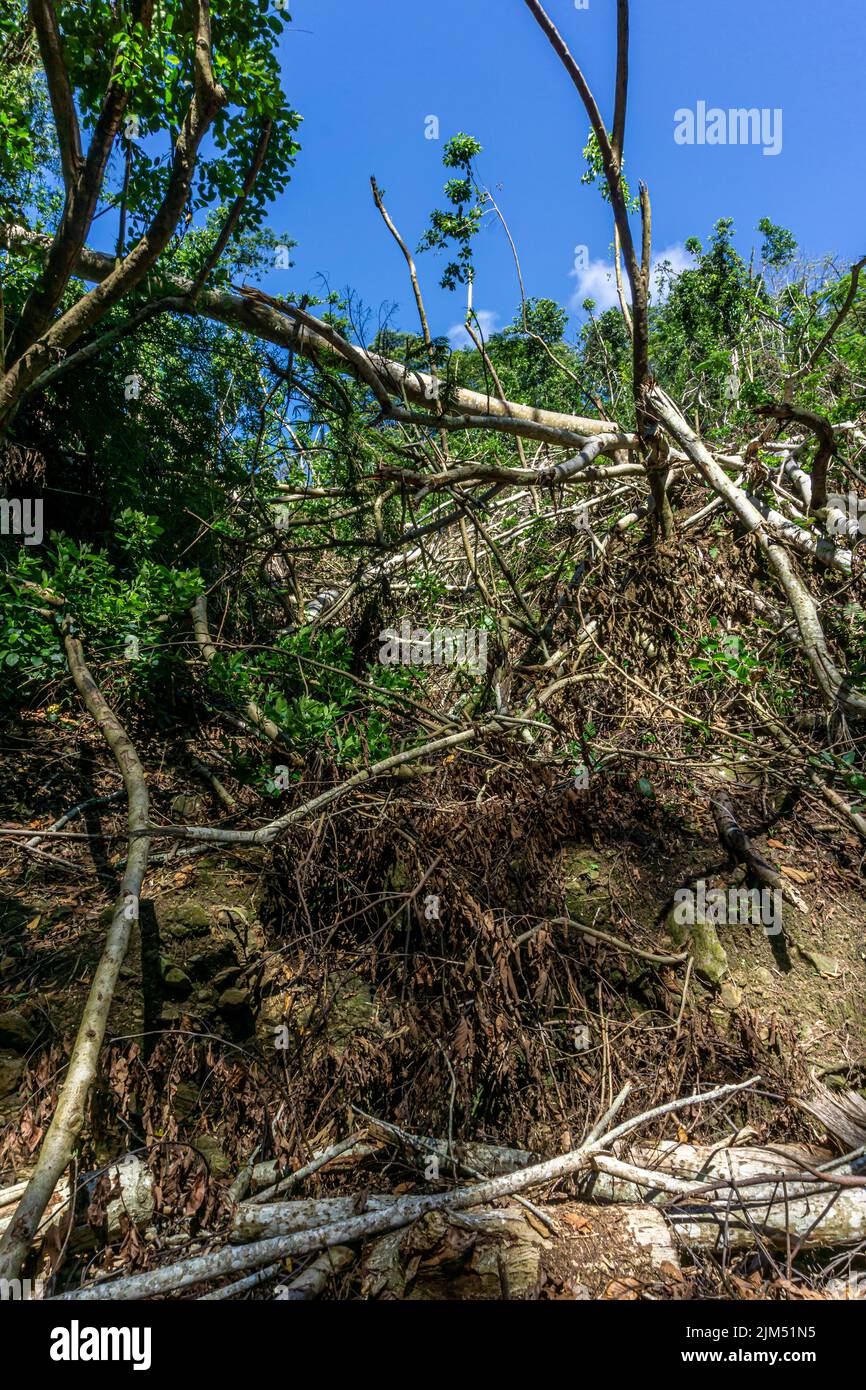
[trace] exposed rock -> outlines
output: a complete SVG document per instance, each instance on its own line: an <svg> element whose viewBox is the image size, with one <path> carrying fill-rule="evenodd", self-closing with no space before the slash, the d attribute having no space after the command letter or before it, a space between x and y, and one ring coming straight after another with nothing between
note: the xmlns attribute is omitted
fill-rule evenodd
<svg viewBox="0 0 866 1390"><path fill-rule="evenodd" d="M36 1040L37 1032L32 1023L17 1009L0 1014L0 1046L19 1052L25 1052Z"/></svg>
<svg viewBox="0 0 866 1390"><path fill-rule="evenodd" d="M0 1099L10 1095L18 1089L25 1066L24 1059L9 1053L0 1055Z"/></svg>
<svg viewBox="0 0 866 1390"><path fill-rule="evenodd" d="M201 798L195 795L181 794L174 798L171 804L172 814L178 819L193 824L200 823L204 813L204 804Z"/></svg>
<svg viewBox="0 0 866 1390"><path fill-rule="evenodd" d="M225 990L219 997L218 1006L221 1012L228 1013L236 1013L248 1007L250 999L249 992L245 989L234 987Z"/></svg>
<svg viewBox="0 0 866 1390"><path fill-rule="evenodd" d="M719 940L714 926L708 922L681 923L676 921L674 908L668 915L666 923L667 932L678 947L689 951L693 957L696 972L709 983L719 985L728 971L728 961L726 953Z"/></svg>
<svg viewBox="0 0 866 1390"><path fill-rule="evenodd" d="M214 989L220 992L229 988L237 979L240 972L240 967L236 964L220 970L213 976L210 982Z"/></svg>
<svg viewBox="0 0 866 1390"><path fill-rule="evenodd" d="M190 955L186 961L187 969L197 978L203 978L211 982L220 971L237 965L236 950L230 942L214 942L212 948Z"/></svg>
<svg viewBox="0 0 866 1390"><path fill-rule="evenodd" d="M182 936L199 934L210 930L210 914L204 906L194 901L179 902L172 899L160 901L156 905L156 913L161 933L169 936L174 935Z"/></svg>
<svg viewBox="0 0 866 1390"><path fill-rule="evenodd" d="M216 920L221 927L235 928L248 927L249 921L245 911L237 906L223 906L217 907Z"/></svg>
<svg viewBox="0 0 866 1390"><path fill-rule="evenodd" d="M193 1141L193 1146L206 1160L211 1176L218 1179L225 1177L231 1172L232 1165L215 1136L204 1134L196 1137Z"/></svg>
<svg viewBox="0 0 866 1390"><path fill-rule="evenodd" d="M776 982L771 971L765 967L756 967L751 973L751 983L754 988L762 992L766 992L775 988Z"/></svg>
<svg viewBox="0 0 866 1390"><path fill-rule="evenodd" d="M806 947L799 943L796 943L797 950L801 957L809 963L822 976L826 978L838 978L841 973L841 967L836 959Z"/></svg>
<svg viewBox="0 0 866 1390"><path fill-rule="evenodd" d="M163 972L163 980L166 987L173 994L179 997L186 997L192 989L192 983L186 972L176 965L171 965Z"/></svg>

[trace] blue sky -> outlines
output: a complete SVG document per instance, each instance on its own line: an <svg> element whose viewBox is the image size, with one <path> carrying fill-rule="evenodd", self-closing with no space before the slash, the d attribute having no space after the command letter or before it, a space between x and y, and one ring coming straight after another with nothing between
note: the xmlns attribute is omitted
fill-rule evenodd
<svg viewBox="0 0 866 1390"><path fill-rule="evenodd" d="M297 239L293 269L270 271L261 281L269 291L318 292L352 288L374 317L396 304L395 326L416 327L404 263L372 204L368 176L375 174L394 220L413 250L442 192L442 143L460 130L473 134L484 146L478 172L495 193L518 245L527 292L577 304L589 292L602 303L609 294L610 213L597 192L580 184L588 123L580 99L522 0L292 0L292 24L279 42L288 99L303 116L301 153L288 192L273 208L272 227ZM742 254L761 241L754 226L762 215L791 228L806 253L852 259L866 251L863 61L866 3L855 0L633 0L629 115L625 147L627 176L648 182L653 200L654 250L682 259L682 242L692 234L705 240L716 218L733 216ZM615 0L591 0L584 11L571 0L548 0L547 8L584 70L610 125L615 51ZM674 141L675 112L702 102L709 108L753 107L782 110L782 151L766 156L759 145L679 145ZM510 321L519 301L512 258L500 226L492 222L477 239L475 304L490 327ZM444 334L464 317L464 295L438 289L442 260L424 254L418 261L433 331ZM589 271L575 274L575 247L587 247ZM425 117L439 118L440 140L425 139Z"/></svg>

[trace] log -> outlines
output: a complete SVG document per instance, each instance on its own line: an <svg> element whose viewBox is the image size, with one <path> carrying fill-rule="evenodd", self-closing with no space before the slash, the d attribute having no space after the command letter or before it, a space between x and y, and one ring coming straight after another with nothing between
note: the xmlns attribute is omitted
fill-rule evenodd
<svg viewBox="0 0 866 1390"><path fill-rule="evenodd" d="M337 1245L348 1244L407 1225L429 1211L446 1209L457 1210L480 1206L530 1187L553 1182L587 1168L594 1156L645 1123L675 1112L730 1097L756 1085L761 1079L757 1075L739 1083L732 1083L704 1093L678 1098L608 1128L631 1088L627 1085L578 1149L514 1173L509 1173L449 1192L412 1197L397 1206L278 1237L254 1241L240 1247L226 1247L150 1271L82 1288L60 1296L63 1301L147 1298L233 1273L269 1265L278 1259L320 1251Z"/></svg>
<svg viewBox="0 0 866 1390"><path fill-rule="evenodd" d="M829 1152L805 1146L785 1145L774 1149L696 1146L666 1140L656 1144L633 1146L627 1154L599 1155L594 1160L595 1172L581 1183L581 1196L597 1201L647 1203L664 1207L667 1218L681 1243L704 1248L723 1245L729 1250L755 1247L760 1237L766 1244L784 1249L797 1243L806 1248L854 1244L866 1238L866 1179L855 1176L851 1164L840 1162L817 1178L813 1173L832 1160ZM713 1193L695 1191L713 1183L720 1184Z"/></svg>
<svg viewBox="0 0 866 1390"><path fill-rule="evenodd" d="M124 1215L139 1230L145 1229L151 1222L155 1208L154 1183L153 1173L138 1155L130 1153L122 1156L106 1170L111 1185L119 1184L118 1195L110 1199L106 1206L106 1235L109 1242L116 1240L121 1234ZM67 1215L69 1200L69 1182L63 1178L55 1188L48 1202L37 1235L41 1239L55 1222L55 1215L62 1221ZM18 1202L26 1190L28 1183L24 1181L0 1192L0 1235L12 1222ZM94 1179L85 1184L91 1186L96 1185Z"/></svg>
<svg viewBox="0 0 866 1390"><path fill-rule="evenodd" d="M363 1212L382 1212L401 1200L389 1194L369 1194L362 1203L354 1193L344 1197L311 1198L270 1202L244 1202L237 1207L232 1217L229 1239L232 1244L242 1244L261 1239L283 1236L348 1219Z"/></svg>

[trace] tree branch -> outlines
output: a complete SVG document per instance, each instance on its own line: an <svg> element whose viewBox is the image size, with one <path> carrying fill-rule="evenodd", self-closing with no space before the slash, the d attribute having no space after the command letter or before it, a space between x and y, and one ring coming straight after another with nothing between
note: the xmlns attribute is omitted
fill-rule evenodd
<svg viewBox="0 0 866 1390"><path fill-rule="evenodd" d="M30 0L29 11L36 33L46 78L60 153L64 182L68 193L77 180L83 163L79 124L64 56L57 18L52 0Z"/></svg>
<svg viewBox="0 0 866 1390"><path fill-rule="evenodd" d="M161 288L179 301L178 310L185 313L203 313L206 317L316 360L330 359L354 374L360 357L378 373L389 389L417 404L430 406L430 376L380 355L352 347L350 355L346 355L344 339L328 326L293 306L283 304L257 291L238 295L223 291L202 289L195 307L192 303L193 281L166 273L160 279ZM617 426L609 421L542 409L515 401L502 402L481 392L455 387L449 398L449 407L464 420L463 427L496 427L532 439L581 446L588 436L616 431ZM74 273L84 279L103 283L114 271L114 258L84 247L75 262ZM16 225L0 224L0 245L16 255L47 246L47 238ZM464 423L472 416L480 423Z"/></svg>
<svg viewBox="0 0 866 1390"><path fill-rule="evenodd" d="M629 65L629 0L617 0L617 64L615 106L611 144L614 157L621 173L626 118Z"/></svg>
<svg viewBox="0 0 866 1390"><path fill-rule="evenodd" d="M84 1124L86 1104L94 1078L113 995L126 952L133 923L138 922L140 892L148 860L150 841L143 832L149 821L148 796L144 771L129 737L100 692L85 663L83 650L67 621L64 642L69 669L86 708L96 722L111 749L121 773L128 798L128 855L106 942L81 1019L65 1079L34 1170L12 1220L0 1241L0 1280L18 1277L45 1208L70 1158Z"/></svg>
<svg viewBox="0 0 866 1390"><path fill-rule="evenodd" d="M200 143L228 96L214 80L210 58L210 18L207 0L197 0L197 34L195 48L195 92L176 142L172 167L163 201L144 235L126 257L92 290L83 297L34 342L32 338L16 361L14 343L9 355L14 359L0 387L0 425L8 419L27 387L51 364L53 354L66 349L144 278L168 244L188 197ZM83 179L89 190L86 205L91 211L84 227L81 217L76 218L63 239L58 232L47 262L58 257L59 237L63 243L63 275L62 284L47 263L46 277L51 281L52 313L69 278L87 231L126 94L117 97L116 119L109 122L111 137L99 160L98 183L95 172L89 184L87 170ZM16 334L17 339L28 316L26 310ZM92 161L88 154L88 171Z"/></svg>

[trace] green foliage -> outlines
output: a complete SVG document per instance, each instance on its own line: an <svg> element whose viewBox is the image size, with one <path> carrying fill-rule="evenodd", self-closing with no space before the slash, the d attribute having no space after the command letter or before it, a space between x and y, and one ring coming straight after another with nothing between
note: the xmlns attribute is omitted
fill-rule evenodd
<svg viewBox="0 0 866 1390"><path fill-rule="evenodd" d="M711 625L715 630L712 636L700 639L698 645L702 656L690 659L690 665L695 672L698 680L722 681L733 680L745 685L751 684L761 663L748 653L741 638L731 634L719 635L718 630L718 621L711 618Z"/></svg>
<svg viewBox="0 0 866 1390"><path fill-rule="evenodd" d="M37 49L33 33L20 22L20 13L15 5L4 5L0 10L0 218L21 221L25 216L25 211L29 206L46 215L50 208L59 206L59 198L51 194L45 183L45 173L52 177L59 173L50 108L44 83L37 65Z"/></svg>
<svg viewBox="0 0 866 1390"><path fill-rule="evenodd" d="M385 757L393 750L387 718L378 708L369 709L361 686L349 676L353 655L345 628L333 628L314 634L308 626L293 633L283 634L273 646L245 651L220 650L208 667L205 680L213 696L234 709L253 699L280 730L285 743L301 751L327 751L338 765L354 763L367 754L374 759ZM389 668L374 666L368 677L382 689L401 689L408 683L402 673L394 680Z"/></svg>
<svg viewBox="0 0 866 1390"><path fill-rule="evenodd" d="M5 586L0 611L0 665L16 670L17 685L3 689L11 707L31 701L46 678L55 679L64 674L64 661L57 622L39 611L40 602L20 581L39 586L65 599L64 610L84 639L90 659L115 664L117 698L122 701L134 685L139 697L149 694L153 699L179 658L165 636L173 618L185 617L194 596L202 590L198 572L166 566L151 557L161 529L153 517L127 512L118 544L129 560L121 569L106 552L53 531L39 552L24 546L17 547L17 561Z"/></svg>
<svg viewBox="0 0 866 1390"><path fill-rule="evenodd" d="M444 191L451 208L434 210L430 216L430 225L419 243L418 251L446 250L452 242L458 254L446 266L440 282L443 287L452 290L459 284L465 284L473 279L472 241L478 230L485 203L486 196L476 183L473 172L473 161L482 150L481 145L471 136L460 134L445 143L442 161L446 168L460 169L463 176L446 181Z"/></svg>
<svg viewBox="0 0 866 1390"><path fill-rule="evenodd" d="M581 183L590 187L595 187L599 190L604 201L611 203L610 191L605 173L601 151L595 131L589 131L587 143L582 152L587 168L581 176ZM620 177L620 186L627 209L632 213L639 208L639 199L637 195L632 195L624 173L625 165L623 161Z"/></svg>
<svg viewBox="0 0 866 1390"><path fill-rule="evenodd" d="M778 269L788 265L793 261L797 251L797 243L793 234L786 229L773 223L766 217L759 220L758 227L764 238L761 250L761 257L764 264L774 269Z"/></svg>

